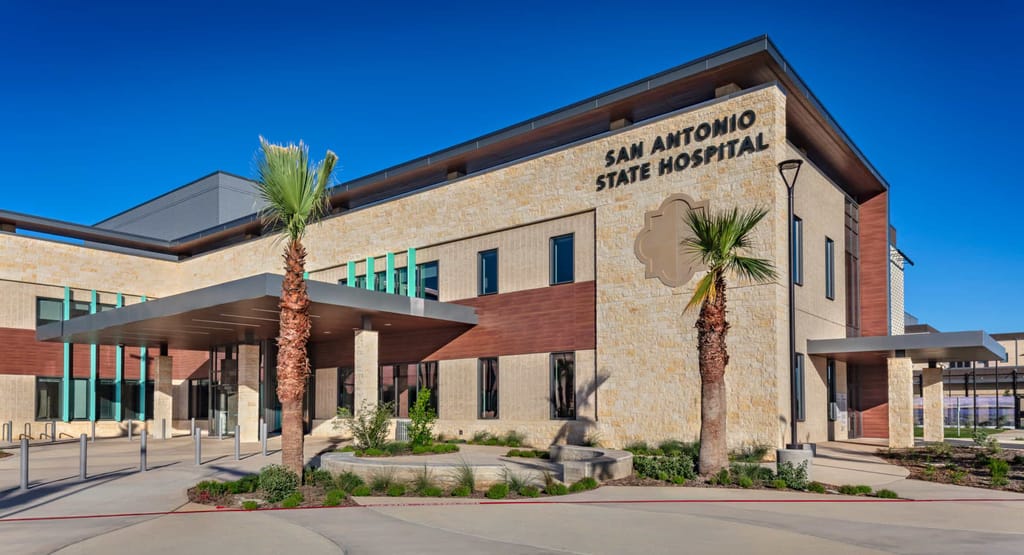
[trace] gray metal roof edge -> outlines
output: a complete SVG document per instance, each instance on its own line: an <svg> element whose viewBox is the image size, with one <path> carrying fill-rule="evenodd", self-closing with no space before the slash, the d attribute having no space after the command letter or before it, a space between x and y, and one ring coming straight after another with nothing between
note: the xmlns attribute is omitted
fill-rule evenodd
<svg viewBox="0 0 1024 555"><path fill-rule="evenodd" d="M307 280L307 288L311 301L350 307L363 310L386 312L401 315L410 315L471 325L476 325L478 321L475 309L468 306L410 297L402 295L344 286L330 282ZM281 277L277 276L277 291L273 295L280 295Z"/></svg>
<svg viewBox="0 0 1024 555"><path fill-rule="evenodd" d="M859 352L886 351L950 347L982 347L1005 359L1005 350L996 340L981 330L914 334L823 339L807 339L807 354L826 354L840 352L854 353Z"/></svg>
<svg viewBox="0 0 1024 555"><path fill-rule="evenodd" d="M203 180L219 174L222 174L252 182L252 179L234 173L221 170L215 170L212 172L192 180L184 184L167 191L157 196L144 201L95 223L93 226L97 226L158 200L171 194L191 186Z"/></svg>

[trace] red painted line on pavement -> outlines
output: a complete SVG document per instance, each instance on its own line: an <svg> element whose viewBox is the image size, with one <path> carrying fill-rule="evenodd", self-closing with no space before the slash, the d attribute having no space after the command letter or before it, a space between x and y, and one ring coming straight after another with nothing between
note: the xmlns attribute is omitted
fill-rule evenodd
<svg viewBox="0 0 1024 555"><path fill-rule="evenodd" d="M119 518L235 512L287 511L292 510L363 508L456 506L505 505L533 505L626 504L751 504L830 503L836 504L847 503L947 503L970 502L1024 502L1023 497L1002 499L978 498L913 499L848 498L830 499L753 499L723 500L692 499L682 500L570 500L548 501L484 500L464 502L417 502L370 505L354 505L331 507L322 506L287 508L269 508L250 510L239 508L219 508L185 511L166 511L33 517L0 518L0 523L110 518Z"/></svg>

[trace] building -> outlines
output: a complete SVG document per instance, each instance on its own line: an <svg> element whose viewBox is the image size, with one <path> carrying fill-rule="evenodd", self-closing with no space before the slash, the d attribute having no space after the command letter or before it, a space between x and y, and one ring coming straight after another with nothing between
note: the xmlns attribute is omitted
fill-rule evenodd
<svg viewBox="0 0 1024 555"><path fill-rule="evenodd" d="M609 444L698 436L700 395L694 312L683 312L701 267L681 246L686 211L762 207L770 212L756 230L755 253L772 261L783 277L769 284L732 283L729 302L728 439L731 446L787 443L793 418L801 441L887 436L895 446L912 439L912 363L1003 358L1000 347L984 333L932 334L919 344L891 334L902 297L891 295L894 238L889 219L888 185L811 93L767 37L760 37L505 129L332 188L330 215L309 231L307 268L314 318L306 425L312 434L329 433L338 406L358 410L364 401L393 401L401 418L420 391L428 388L439 413L438 431L458 438L480 431L522 431L530 442L579 441L593 433ZM255 440L261 418L273 431L279 424L274 361L281 248L265 233L249 197L223 191L243 181L218 173L91 227L1 211L0 326L0 419L38 434L46 421L58 420L58 432L74 435L96 426L100 435L122 434L129 419L186 431L191 417L228 434L239 424L243 440ZM789 158L803 161L795 191L794 256L796 356L789 354L787 190L776 166ZM27 235L21 231L42 232L66 241Z"/></svg>

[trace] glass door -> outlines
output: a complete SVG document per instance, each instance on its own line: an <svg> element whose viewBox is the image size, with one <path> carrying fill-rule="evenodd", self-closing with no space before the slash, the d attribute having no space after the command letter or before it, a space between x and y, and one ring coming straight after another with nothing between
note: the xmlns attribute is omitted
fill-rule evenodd
<svg viewBox="0 0 1024 555"><path fill-rule="evenodd" d="M210 400L209 423L210 435L226 436L233 435L237 424L238 408L238 381L237 346L215 347L211 353Z"/></svg>

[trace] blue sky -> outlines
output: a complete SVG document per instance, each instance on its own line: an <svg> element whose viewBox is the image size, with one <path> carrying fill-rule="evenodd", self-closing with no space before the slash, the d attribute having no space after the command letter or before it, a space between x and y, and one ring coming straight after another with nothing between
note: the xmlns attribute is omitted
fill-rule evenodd
<svg viewBox="0 0 1024 555"><path fill-rule="evenodd" d="M893 223L899 228L899 243L916 264L908 273L907 309L942 330L1024 331L1024 250L1020 240L1024 219L1021 187L1023 11L1013 3L920 2L921 8L901 2L850 2L839 8L810 3L728 2L445 3L389 3L374 7L342 3L182 2L156 6L146 2L1 2L0 16L0 208L89 224L218 169L251 177L258 134L276 141L305 139L319 156L326 147L340 154L339 180L348 180L497 129L767 32L806 82L891 185Z"/></svg>

